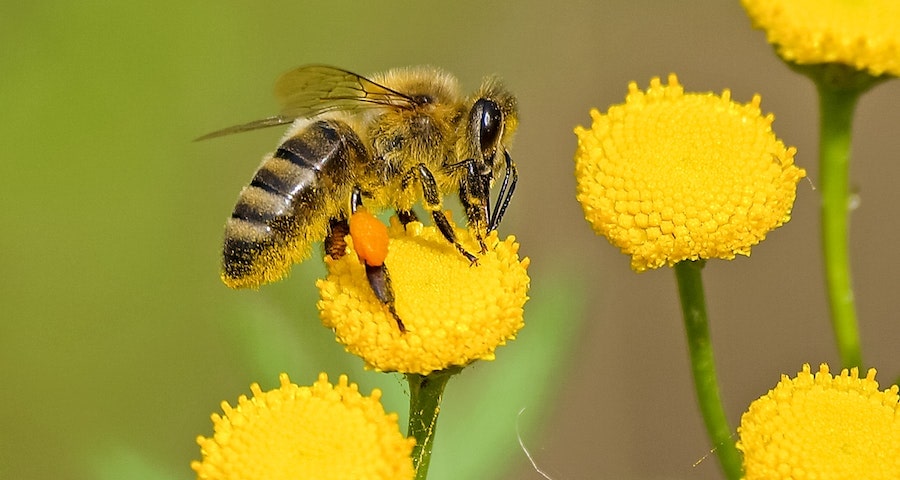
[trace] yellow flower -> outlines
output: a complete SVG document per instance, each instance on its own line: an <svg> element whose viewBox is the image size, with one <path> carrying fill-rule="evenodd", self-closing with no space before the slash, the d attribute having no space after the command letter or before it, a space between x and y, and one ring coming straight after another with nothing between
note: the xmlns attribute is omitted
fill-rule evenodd
<svg viewBox="0 0 900 480"><path fill-rule="evenodd" d="M523 325L523 306L526 300L529 281L526 271L529 259L519 260L514 236L500 242L495 232L486 239L488 252L478 255L478 265L472 265L434 228L413 222L404 227L392 218L387 265L394 293L396 312L407 330L402 333L388 310L375 296L367 280L365 269L353 252L353 238L347 235L348 253L337 261L326 258L329 277L318 282L321 300L318 305L324 325L334 329L338 340L350 352L361 357L368 367L380 371L425 374L455 366L464 366L478 359L493 360L496 347L512 339ZM477 246L466 229L456 229L457 237L469 251L478 252Z"/></svg>
<svg viewBox="0 0 900 480"><path fill-rule="evenodd" d="M736 254L749 255L751 247L765 238L766 234L789 220L799 179L805 176L805 171L793 165L794 147L786 148L771 130L772 115L761 116L759 95L747 104L732 103L728 89L720 96L709 93L685 93L673 73L666 87L657 78L652 79L646 94L631 82L625 104L612 106L606 115L592 109L592 129L577 127L578 145L576 156L577 198L594 230L632 257L631 267L638 272L682 261L713 258L733 259Z"/></svg>
<svg viewBox="0 0 900 480"><path fill-rule="evenodd" d="M212 438L198 437L203 460L191 462L198 479L225 480L367 479L372 480L412 479L414 475L411 453L416 440L401 435L396 414L385 414L380 402L381 392L376 388L369 397L360 395L356 384L348 383L347 377L342 375L335 387L329 383L326 374L322 373L313 385L301 387L291 382L285 373L280 376L280 388L263 392L257 383L251 386L253 397L249 399L242 395L234 408L223 401L224 416L213 414L214 434Z"/></svg>
<svg viewBox="0 0 900 480"><path fill-rule="evenodd" d="M787 61L802 65L811 64L838 63L848 65L858 70L865 70L875 76L885 73L895 76L900 75L900 1L891 0L741 0L755 27L765 31L769 42L776 46L778 54Z"/></svg>
<svg viewBox="0 0 900 480"><path fill-rule="evenodd" d="M744 466L746 480L862 479L871 480L896 479L900 471L900 408L897 385L879 392L875 369L870 369L865 378L859 378L857 369L843 370L839 376L831 376L827 365L822 364L815 375L811 374L810 367L807 363L793 380L784 374L776 387L751 404L740 423L738 448L744 452Z"/></svg>

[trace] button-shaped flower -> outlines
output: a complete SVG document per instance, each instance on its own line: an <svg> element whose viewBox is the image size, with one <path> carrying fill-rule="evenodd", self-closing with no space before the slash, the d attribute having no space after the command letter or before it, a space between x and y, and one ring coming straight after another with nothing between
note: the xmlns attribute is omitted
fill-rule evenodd
<svg viewBox="0 0 900 480"><path fill-rule="evenodd" d="M673 73L665 86L655 77L645 93L632 81L625 103L610 107L606 115L592 109L593 126L589 129L579 127L575 130L578 140L576 161L577 198L594 230L632 257L631 267L638 272L687 260L718 258L733 259L736 254L749 255L751 247L765 238L766 234L789 220L799 180L806 172L794 165L795 148L786 148L770 129L774 116L761 114L758 94L747 104L734 103L727 89L719 96L709 93L686 93Z"/></svg>
<svg viewBox="0 0 900 480"><path fill-rule="evenodd" d="M495 231L485 239L487 251L477 255L477 264L472 264L445 239L438 229L413 222L404 227L392 218L388 253L385 264L388 268L395 300L395 310L406 329L402 332L386 306L377 299L368 282L365 269L354 250L352 236L347 236L347 254L338 260L326 259L329 275L318 283L321 300L318 304L323 324L334 329L337 339L350 352L361 357L370 369L426 375L430 372L468 364L478 359L492 360L497 347L512 339L523 325L523 306L526 301L529 279L526 270L530 260L517 257L518 244L512 236L500 241ZM478 252L479 247L467 230L456 228L456 235L467 251Z"/></svg>
<svg viewBox="0 0 900 480"><path fill-rule="evenodd" d="M784 375L776 387L750 405L749 410L743 415L738 432L740 436L738 447L744 454L744 467L747 480L859 479L876 480L896 479L900 470L900 408L897 385L880 392L875 369L870 369L865 378L859 378L858 369L844 370L837 376L830 375L828 366L823 364L814 376L807 363L794 379Z"/></svg>
<svg viewBox="0 0 900 480"><path fill-rule="evenodd" d="M374 480L413 479L414 475L411 454L415 441L400 434L397 414L385 414L380 401L381 392L376 388L369 397L360 394L356 384L348 383L347 376L341 376L337 385L331 385L323 372L312 386L299 386L290 382L286 374L280 375L280 388L264 392L257 383L251 386L252 398L241 396L235 406L222 402L223 415L213 414L214 436L198 438L203 460L191 463L199 480L294 480L298 479L345 480L369 479Z"/></svg>
<svg viewBox="0 0 900 480"><path fill-rule="evenodd" d="M875 76L886 73L895 76L900 75L900 2L891 0L741 0L755 27L765 31L769 42L774 45L778 53L784 60L802 65L833 63L844 64L859 70L864 70Z"/></svg>

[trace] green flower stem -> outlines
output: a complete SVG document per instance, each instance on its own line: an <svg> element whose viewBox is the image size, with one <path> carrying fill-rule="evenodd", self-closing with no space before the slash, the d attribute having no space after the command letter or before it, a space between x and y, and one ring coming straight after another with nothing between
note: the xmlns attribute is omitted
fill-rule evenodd
<svg viewBox="0 0 900 480"><path fill-rule="evenodd" d="M808 77L815 83L819 94L820 114L819 171L821 187L821 238L831 319L842 364L844 368L862 367L861 345L856 313L849 254L849 223L850 205L849 172L853 114L860 96L874 86L890 78L885 76L874 77L868 73L843 64L825 64L803 65L786 62L791 69Z"/></svg>
<svg viewBox="0 0 900 480"><path fill-rule="evenodd" d="M722 468L729 480L738 480L742 478L742 457L732 437L734 431L730 426L726 417L719 393L713 353L710 338L702 279L702 271L705 261L680 261L674 268L677 279L692 368L693 378L699 405L709 437Z"/></svg>
<svg viewBox="0 0 900 480"><path fill-rule="evenodd" d="M445 386L451 377L462 369L460 367L445 370L433 372L427 375L411 374L406 375L410 390L410 404L408 430L407 435L415 438L416 444L412 451L413 464L416 471L416 480L426 480L434 440L439 412Z"/></svg>
<svg viewBox="0 0 900 480"><path fill-rule="evenodd" d="M842 364L846 368L862 365L861 350L856 313L849 254L849 210L850 202L849 179L849 160L851 141L853 113L861 92L835 89L824 83L817 82L820 102L820 175L822 203L821 208L821 230L826 280L832 323Z"/></svg>

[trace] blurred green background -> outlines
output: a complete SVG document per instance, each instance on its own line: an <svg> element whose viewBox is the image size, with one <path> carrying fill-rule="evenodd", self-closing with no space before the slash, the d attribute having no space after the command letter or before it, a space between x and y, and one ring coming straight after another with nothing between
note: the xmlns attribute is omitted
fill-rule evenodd
<svg viewBox="0 0 900 480"><path fill-rule="evenodd" d="M262 154L273 149L282 132L277 128L197 143L192 139L211 130L268 116L277 110L270 88L278 74L304 63L326 63L366 74L402 65L433 64L453 72L472 90L484 75L498 73L520 97L521 125L513 151L522 179L501 232L516 234L531 261L532 290L521 338L498 351L497 361L471 367L448 387L430 478L540 478L518 446L516 427L541 468L556 478L719 478L715 459L700 461L709 450L693 399L673 279L666 269L637 276L628 269L628 259L590 232L574 199L572 127L589 122L588 109L623 102L627 83L676 72L688 91L731 90L739 102L762 93L764 112L775 112L777 135L800 150L796 158L812 180L800 184L793 220L756 248L751 259L710 263L705 278L728 416L736 423L748 403L803 364L837 360L827 325L817 236L816 103L812 86L783 67L735 1L620 1L598 2L257 2L7 2L0 7L0 312L0 377L4 390L0 421L0 479L190 479L189 461L200 457L194 438L211 432L210 413L248 391L251 381L273 387L284 370L298 383L311 383L318 372L349 373L364 391L383 387L389 410L403 411L406 390L400 377L367 372L318 324L313 279L323 271L320 261L304 262L288 280L251 292L230 291L217 279L222 228L240 188L248 182ZM896 347L900 330L891 302L898 288L895 249L900 109L900 87L893 81L863 98L858 111L853 177L862 201L852 221L857 291L867 362L880 368L882 383L898 374Z"/></svg>

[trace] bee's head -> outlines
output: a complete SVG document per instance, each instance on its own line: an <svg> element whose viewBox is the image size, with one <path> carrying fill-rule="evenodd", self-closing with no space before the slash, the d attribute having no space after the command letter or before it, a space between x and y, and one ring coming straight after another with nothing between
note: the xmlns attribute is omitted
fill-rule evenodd
<svg viewBox="0 0 900 480"><path fill-rule="evenodd" d="M495 160L506 154L506 150L509 146L518 123L517 116L517 106L515 97L504 88L496 78L489 78L483 85L477 94L468 115L465 135L461 135L461 142L465 143L458 152L466 154L460 159L473 158L485 174L499 166L503 163Z"/></svg>

